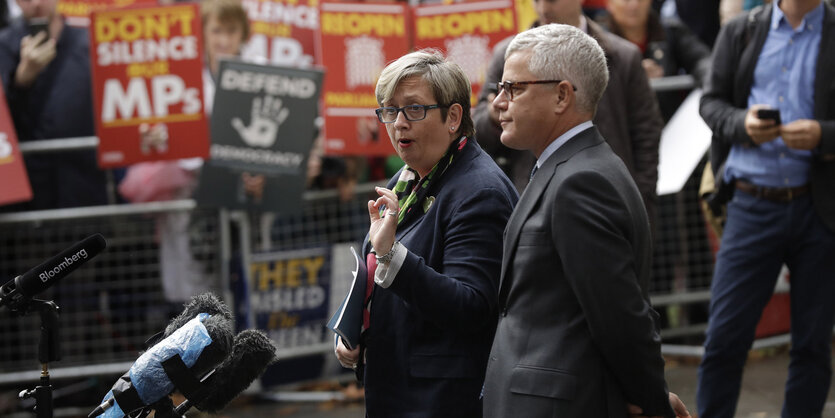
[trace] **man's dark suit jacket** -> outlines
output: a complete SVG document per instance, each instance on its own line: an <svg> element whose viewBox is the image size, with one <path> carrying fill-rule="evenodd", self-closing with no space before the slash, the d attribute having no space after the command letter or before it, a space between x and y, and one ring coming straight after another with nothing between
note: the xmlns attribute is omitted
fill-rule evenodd
<svg viewBox="0 0 835 418"><path fill-rule="evenodd" d="M714 131L711 147L711 164L715 171L722 168L733 144L755 145L745 131L744 122L747 111L754 70L769 31L772 6L767 4L733 20L721 29L714 48L712 70L705 84L700 106L700 112L707 125ZM829 229L835 231L835 51L835 8L824 2L824 19L819 50L814 87L814 117L821 125L821 142L813 157L810 176L813 202L817 212Z"/></svg>
<svg viewBox="0 0 835 418"><path fill-rule="evenodd" d="M628 41L608 32L595 22L588 20L588 34L598 41L606 55L610 76L610 80L598 105L598 110L593 121L616 154L622 158L642 194L651 222L655 220L656 185L660 138L664 123L655 96L641 64L641 52ZM502 164L519 191L524 190L536 159L531 152L510 149L500 142L501 127L494 124L489 118L487 97L489 86L495 91L495 83L502 80L505 52L512 38L509 38L496 45L486 74L485 83L473 116L476 129L476 137L490 155Z"/></svg>
<svg viewBox="0 0 835 418"><path fill-rule="evenodd" d="M368 417L481 417L480 391L498 313L496 300L501 263L502 235L518 196L511 182L474 140L470 139L441 179L442 183L428 212L416 221L398 226L396 237L409 251L404 263L388 290L375 285L370 311L370 324L366 346L365 393ZM393 188L399 172L387 186ZM366 238L365 255L370 250Z"/></svg>
<svg viewBox="0 0 835 418"><path fill-rule="evenodd" d="M660 353L660 338L655 323L656 316L644 291L651 267L651 242L647 216L639 193L625 166L593 126L572 138L546 160L522 195L506 229L499 297L500 318L487 369L484 392L484 417L627 417L627 402L642 407L646 415L674 416L669 404L664 377L664 361Z"/></svg>

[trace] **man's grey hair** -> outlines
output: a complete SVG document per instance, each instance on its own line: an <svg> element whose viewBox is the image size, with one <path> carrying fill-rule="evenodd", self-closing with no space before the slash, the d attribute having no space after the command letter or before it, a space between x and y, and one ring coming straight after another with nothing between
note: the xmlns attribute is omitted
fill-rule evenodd
<svg viewBox="0 0 835 418"><path fill-rule="evenodd" d="M391 100L399 83L407 78L420 77L427 81L432 91L437 104L447 106L457 103L461 105L463 109L462 123L459 132L469 137L474 136L474 124L470 114L471 87L470 82L463 70L457 64L446 60L439 51L432 49L424 49L403 56L388 65L382 72L378 80L375 91L376 99L380 106ZM441 108L442 121L446 121L448 108Z"/></svg>
<svg viewBox="0 0 835 418"><path fill-rule="evenodd" d="M598 103L607 85L609 77L605 53L595 39L573 26L561 24L548 24L527 30L517 35L510 43L505 54L505 60L515 53L529 50L532 52L528 65L528 70L540 79L557 79L569 81L576 89L578 110L594 114ZM508 80L512 81L528 81L526 80Z"/></svg>

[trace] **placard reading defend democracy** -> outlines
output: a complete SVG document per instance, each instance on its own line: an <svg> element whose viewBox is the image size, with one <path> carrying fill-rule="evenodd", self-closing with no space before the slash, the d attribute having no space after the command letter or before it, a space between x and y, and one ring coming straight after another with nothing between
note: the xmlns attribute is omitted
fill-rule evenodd
<svg viewBox="0 0 835 418"><path fill-rule="evenodd" d="M123 166L143 161L164 160L194 157L207 157L209 141L202 96L203 42L199 11L197 4L184 4L175 6L127 9L93 12L91 23L91 53L96 126L99 139L99 164L103 167Z"/></svg>
<svg viewBox="0 0 835 418"><path fill-rule="evenodd" d="M199 205L232 208L249 208L258 207L287 214L301 212L301 198L305 186L307 162L316 131L315 120L318 115L318 108L323 72L316 70L306 70L260 65L234 61L221 61L211 120L211 158L202 169L197 199ZM263 194L259 196L247 193L244 187L244 179L256 175L264 176Z"/></svg>
<svg viewBox="0 0 835 418"><path fill-rule="evenodd" d="M443 51L450 60L458 64L468 77L472 85L472 94L471 103L475 105L481 87L493 52L493 47L502 40L517 33L516 17L512 0L493 0L477 2L442 5L421 6L414 9L414 19L415 49L434 48Z"/></svg>
<svg viewBox="0 0 835 418"><path fill-rule="evenodd" d="M242 0L242 4L246 11L250 21L251 35L242 52L243 58L251 60L266 59L270 64L300 68L308 68L317 63L314 59L316 55L314 51L315 34L319 27L319 12L316 6L316 0Z"/></svg>
<svg viewBox="0 0 835 418"><path fill-rule="evenodd" d="M325 153L333 155L389 155L395 153L385 130L377 120L374 109L378 107L374 93L376 81L386 64L409 52L407 23L408 7L402 4L332 3L322 3L320 7L320 33L318 50L322 55L321 62L328 70L324 88L325 138Z"/></svg>
<svg viewBox="0 0 835 418"><path fill-rule="evenodd" d="M0 205L17 202L31 200L32 196L31 188L25 168L22 155L19 149L16 134L8 108L3 89L0 85L0 177L3 185L0 189Z"/></svg>

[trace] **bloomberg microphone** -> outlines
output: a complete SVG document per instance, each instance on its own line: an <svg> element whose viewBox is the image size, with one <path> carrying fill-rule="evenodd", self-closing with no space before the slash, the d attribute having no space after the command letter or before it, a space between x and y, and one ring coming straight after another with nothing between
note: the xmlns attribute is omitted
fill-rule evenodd
<svg viewBox="0 0 835 418"><path fill-rule="evenodd" d="M101 234L94 234L77 243L34 268L4 284L0 289L0 308L7 305L14 311L21 309L35 296L44 291L69 274L81 265L97 255L106 247L106 242Z"/></svg>

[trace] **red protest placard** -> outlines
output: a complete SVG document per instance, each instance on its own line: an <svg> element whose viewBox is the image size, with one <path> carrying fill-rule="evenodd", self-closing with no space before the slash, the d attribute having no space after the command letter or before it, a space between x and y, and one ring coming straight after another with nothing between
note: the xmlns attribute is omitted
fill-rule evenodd
<svg viewBox="0 0 835 418"><path fill-rule="evenodd" d="M257 62L264 58L269 64L301 68L308 68L319 62L314 62L316 55L314 51L315 35L319 27L319 12L316 6L317 0L242 0L242 4L246 11L250 22L251 35L242 52L242 58Z"/></svg>
<svg viewBox="0 0 835 418"><path fill-rule="evenodd" d="M90 14L95 11L143 5L156 5L158 0L59 0L57 6L57 12L66 18L68 25L85 27L89 25L90 19Z"/></svg>
<svg viewBox="0 0 835 418"><path fill-rule="evenodd" d="M415 40L415 49L434 48L443 51L448 58L459 65L471 81L473 93L471 103L475 104L491 58L494 46L504 39L517 33L517 25L513 0L491 0L445 5L419 6L414 9L413 21Z"/></svg>
<svg viewBox="0 0 835 418"><path fill-rule="evenodd" d="M209 143L207 122L203 108L202 55L203 44L199 10L197 4L183 4L173 6L116 10L93 12L91 23L91 53L96 127L100 142L98 155L100 167L117 167L144 161L164 160L194 157L208 157Z"/></svg>
<svg viewBox="0 0 835 418"><path fill-rule="evenodd" d="M32 199L32 192L21 153L19 149L15 130L9 112L3 88L0 86L0 179L4 179L0 188L0 205L30 200Z"/></svg>
<svg viewBox="0 0 835 418"><path fill-rule="evenodd" d="M323 97L325 121L325 153L333 155L389 155L395 152L385 131L377 120L374 109L378 107L374 92L377 79L386 64L409 52L409 44L407 28L407 6L402 4L330 3L321 3L320 8L320 33L318 50L322 56L320 62L327 68Z"/></svg>

